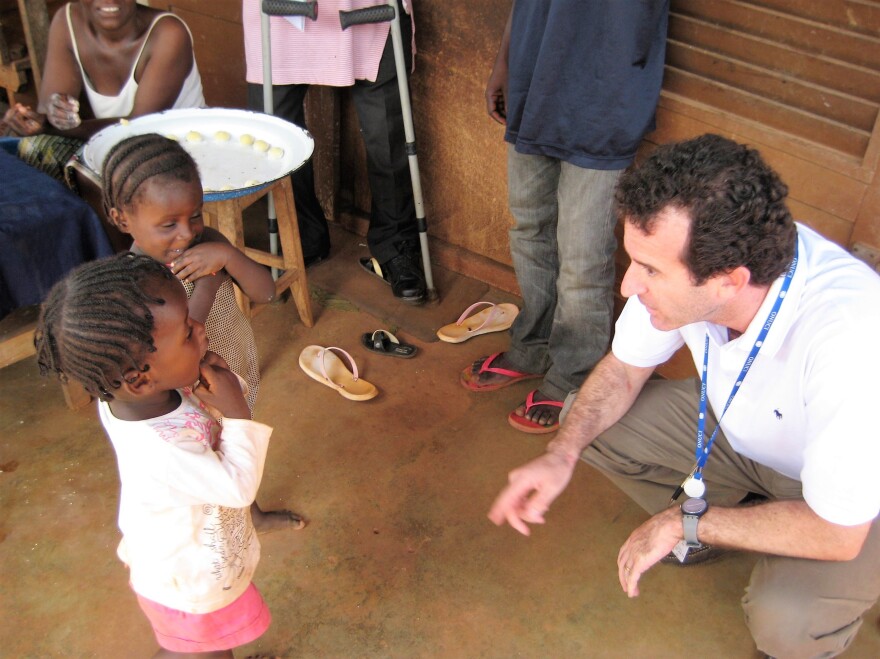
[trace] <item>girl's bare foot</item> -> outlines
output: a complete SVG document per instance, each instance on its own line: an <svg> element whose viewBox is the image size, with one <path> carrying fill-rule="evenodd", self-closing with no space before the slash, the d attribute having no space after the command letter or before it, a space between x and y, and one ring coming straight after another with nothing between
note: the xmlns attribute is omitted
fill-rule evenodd
<svg viewBox="0 0 880 659"><path fill-rule="evenodd" d="M262 511L255 501L251 507L251 514L255 530L260 534L264 534L274 531L287 529L296 530L302 530L306 525L306 520L298 514L285 509L274 511Z"/></svg>

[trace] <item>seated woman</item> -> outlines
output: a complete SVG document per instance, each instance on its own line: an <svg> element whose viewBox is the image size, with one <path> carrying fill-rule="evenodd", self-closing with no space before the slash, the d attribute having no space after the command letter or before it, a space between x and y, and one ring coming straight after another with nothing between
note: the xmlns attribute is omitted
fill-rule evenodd
<svg viewBox="0 0 880 659"><path fill-rule="evenodd" d="M102 128L123 118L131 118L173 108L201 107L205 105L200 77L193 53L191 32L180 18L127 0L108 5L90 0L81 0L66 5L54 14L49 31L48 46L37 111L18 104L9 109L4 118L7 131L26 137L19 146L19 157L59 178L63 178L63 166L80 144Z"/></svg>

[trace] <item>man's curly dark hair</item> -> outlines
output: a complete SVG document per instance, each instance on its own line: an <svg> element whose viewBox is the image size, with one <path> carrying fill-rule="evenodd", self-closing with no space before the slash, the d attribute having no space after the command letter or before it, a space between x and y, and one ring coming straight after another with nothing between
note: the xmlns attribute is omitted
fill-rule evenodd
<svg viewBox="0 0 880 659"><path fill-rule="evenodd" d="M718 135L708 134L696 138L661 146L643 163L630 169L622 175L616 190L617 207L621 218L650 235L660 212L669 206L687 212L691 219L690 235L682 258L697 286L713 276L744 266L750 271L752 285L769 285L787 269L794 256L797 237L796 226L786 205L787 187L755 150Z"/></svg>

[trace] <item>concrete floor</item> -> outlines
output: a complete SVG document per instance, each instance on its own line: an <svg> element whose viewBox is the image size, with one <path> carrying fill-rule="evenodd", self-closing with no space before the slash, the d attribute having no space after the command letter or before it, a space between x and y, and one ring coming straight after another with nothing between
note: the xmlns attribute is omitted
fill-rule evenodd
<svg viewBox="0 0 880 659"><path fill-rule="evenodd" d="M755 557L739 553L710 566L686 569L658 566L643 578L641 597L628 601L617 583L615 560L619 546L646 515L597 473L582 464L541 527L529 538L491 524L485 515L510 469L539 454L546 440L510 429L505 417L528 393L529 382L490 394L473 394L458 386L458 372L475 358L506 348L506 333L490 334L456 345L431 340L434 330L454 319L471 301L512 299L477 282L435 270L442 301L416 310L396 303L385 285L359 271L355 256L367 253L357 237L336 232L332 259L309 270L317 321L311 330L301 325L291 302L270 306L254 320L264 374L256 417L276 428L258 501L263 508L291 507L311 520L304 531L262 535L263 557L255 580L273 612L273 625L261 639L236 653L240 657L262 653L285 657L672 657L697 654L708 657L757 657L738 604ZM0 657L147 657L157 646L128 586L126 571L116 557L118 485L115 458L91 407L73 413L66 409L57 383L39 378L32 358L0 372ZM297 366L298 353L308 344L343 346L355 357L364 377L378 386L380 397L368 402L351 402L309 378ZM416 359L402 360L373 355L359 345L360 334L383 326L421 347ZM855 658L880 657L879 607L874 606L848 656Z"/></svg>

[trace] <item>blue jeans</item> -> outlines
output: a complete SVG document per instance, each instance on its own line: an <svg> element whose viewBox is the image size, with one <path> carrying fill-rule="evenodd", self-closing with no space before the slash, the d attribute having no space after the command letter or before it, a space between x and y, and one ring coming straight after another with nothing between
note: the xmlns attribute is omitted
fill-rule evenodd
<svg viewBox="0 0 880 659"><path fill-rule="evenodd" d="M511 144L508 149L509 208L515 220L510 236L512 258L523 300L523 307L510 330L511 344L505 356L516 370L544 374L540 392L555 400L563 400L570 391L579 388L589 372L607 351L610 338L613 304L615 236L616 217L613 206L614 189L622 170L603 171L583 168L550 157L519 154Z"/></svg>

